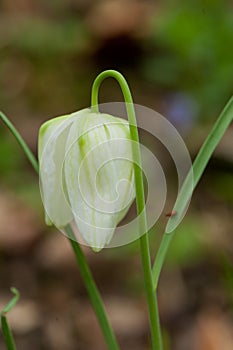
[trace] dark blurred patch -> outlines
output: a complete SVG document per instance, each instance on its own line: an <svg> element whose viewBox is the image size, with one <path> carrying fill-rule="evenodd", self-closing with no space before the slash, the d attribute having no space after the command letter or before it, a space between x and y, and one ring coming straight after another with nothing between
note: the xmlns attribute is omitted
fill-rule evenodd
<svg viewBox="0 0 233 350"><path fill-rule="evenodd" d="M104 40L100 45L94 54L93 59L100 70L105 69L113 69L120 70L123 68L129 68L131 69L137 67L143 55L143 51L141 45L141 44L138 40L131 38L127 36L121 36L110 39Z"/></svg>

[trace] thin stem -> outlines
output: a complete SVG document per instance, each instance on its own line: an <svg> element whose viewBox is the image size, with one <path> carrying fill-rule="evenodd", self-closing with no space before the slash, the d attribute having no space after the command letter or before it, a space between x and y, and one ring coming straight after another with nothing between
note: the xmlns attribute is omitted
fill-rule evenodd
<svg viewBox="0 0 233 350"><path fill-rule="evenodd" d="M103 80L110 77L116 79L120 86L125 100L129 123L130 131L132 141L132 149L134 164L134 172L136 195L136 202L138 215L141 213L139 225L139 229L142 234L140 241L142 264L144 275L144 279L147 297L147 301L149 310L151 335L152 339L152 350L162 350L162 340L160 327L159 316L157 301L157 295L154 293L151 267L151 263L149 247L147 221L145 208L145 200L143 180L143 175L141 167L141 158L139 140L137 125L133 101L129 87L124 77L119 72L112 70L107 70L98 75L94 82L92 90L92 109L94 112L98 112L98 94L99 88Z"/></svg>
<svg viewBox="0 0 233 350"><path fill-rule="evenodd" d="M9 129L20 145L26 155L28 159L31 163L34 169L37 173L39 172L38 163L35 157L31 151L28 147L23 139L19 133L14 126L6 116L0 111L0 117L5 124Z"/></svg>
<svg viewBox="0 0 233 350"><path fill-rule="evenodd" d="M118 350L119 348L117 342L110 324L108 320L104 305L100 295L93 278L92 274L88 265L84 254L80 246L76 240L73 232L71 227L68 226L64 229L67 233L72 247L79 267L80 271L82 277L88 293L90 299L97 317L104 336L109 349L114 350Z"/></svg>
<svg viewBox="0 0 233 350"><path fill-rule="evenodd" d="M190 182L190 178L192 175L191 170L185 180L180 192L178 196L174 207L174 211L181 212L185 208L189 201L191 196L199 181L214 151L230 124L233 120L233 98L232 96L227 104L224 108L205 141L202 146L193 164L193 186L192 191L187 187ZM170 227L173 217L169 220L159 248L153 268L153 277L154 289L156 290L161 272L167 252L175 232L176 231L170 232Z"/></svg>
<svg viewBox="0 0 233 350"><path fill-rule="evenodd" d="M101 327L102 331L107 343L110 350L119 350L116 340L109 322L104 308L103 303L89 268L84 254L83 253L79 244L71 239L69 239L71 245L74 251L80 270L86 288L90 297L93 307L95 311ZM1 118L16 138L26 155L31 163L37 174L39 174L39 168L38 163L35 157L13 125L4 114L0 112L0 116ZM6 336L10 334L9 326L7 330L7 320L3 318L3 324L6 325L5 330ZM68 231L70 237L72 236L72 232L70 228L66 228ZM9 309L9 305L13 305L11 300L11 304L8 304L7 308ZM14 348L12 347L7 350L14 350ZM4 318L4 315L1 316Z"/></svg>
<svg viewBox="0 0 233 350"><path fill-rule="evenodd" d="M7 319L5 315L14 307L18 300L20 295L19 294L18 290L15 288L13 287L10 289L14 296L8 304L2 309L0 313L1 319L1 326L4 340L7 347L7 350L14 350L16 349L14 340L12 332L8 324Z"/></svg>

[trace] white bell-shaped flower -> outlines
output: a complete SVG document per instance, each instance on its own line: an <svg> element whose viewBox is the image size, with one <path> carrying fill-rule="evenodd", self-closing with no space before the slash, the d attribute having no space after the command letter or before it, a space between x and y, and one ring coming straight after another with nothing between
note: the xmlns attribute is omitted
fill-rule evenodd
<svg viewBox="0 0 233 350"><path fill-rule="evenodd" d="M42 125L39 134L39 155L41 192L46 214L46 224L53 224L61 229L74 220L81 235L89 246L98 251L110 242L116 227L126 214L135 196L134 185L134 177L129 126L126 120L101 113L93 113L88 108L70 115L52 119Z"/></svg>

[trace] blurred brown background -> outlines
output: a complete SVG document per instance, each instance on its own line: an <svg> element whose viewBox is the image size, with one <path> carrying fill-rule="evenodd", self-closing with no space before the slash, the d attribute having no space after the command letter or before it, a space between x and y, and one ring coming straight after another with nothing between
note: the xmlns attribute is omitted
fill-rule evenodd
<svg viewBox="0 0 233 350"><path fill-rule="evenodd" d="M53 0L0 0L0 108L14 123L36 155L38 129L42 122L54 116L72 112L90 105L90 89L95 76L104 69L118 69L125 75L131 87L135 102L153 108L167 117L177 128L185 140L193 159L220 112L232 94L233 82L233 9L231 1L209 0L170 1L122 0ZM45 228L37 178L14 139L1 123L0 128L0 308L6 304L11 296L9 290L12 285L21 291L21 300L8 316L19 350L104 350L106 347L75 263L73 254L65 237L54 229ZM216 151L194 195L187 215L178 229L167 259L160 283L159 302L166 350L229 350L233 348L233 219L233 131L231 126ZM104 300L122 349L149 350L149 331L138 243L134 243L121 248L104 250L97 255L84 248ZM101 102L122 100L120 89L110 78L104 83L100 93ZM163 215L150 234L153 258L167 219ZM176 193L175 184L171 179L171 193ZM173 198L171 194L166 207L169 211ZM3 341L0 335L0 349L4 349Z"/></svg>

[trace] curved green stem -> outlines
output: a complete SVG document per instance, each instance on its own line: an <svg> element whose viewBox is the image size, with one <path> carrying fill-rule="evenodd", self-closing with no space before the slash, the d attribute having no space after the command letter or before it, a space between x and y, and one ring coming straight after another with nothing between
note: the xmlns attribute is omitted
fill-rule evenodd
<svg viewBox="0 0 233 350"><path fill-rule="evenodd" d="M6 306L1 310L0 315L2 315L8 313L15 305L18 301L20 296L20 294L18 290L16 288L12 287L11 289L10 287L10 291L14 294L14 296Z"/></svg>
<svg viewBox="0 0 233 350"><path fill-rule="evenodd" d="M160 327L159 316L157 301L157 297L154 292L153 287L150 253L149 249L147 221L145 209L145 200L143 179L143 175L141 167L141 159L139 139L136 119L132 96L126 80L119 72L112 70L108 70L99 74L93 83L91 107L94 112L98 112L98 96L99 88L103 80L110 77L116 79L120 86L125 100L129 123L130 131L132 141L132 149L134 164L134 172L136 195L136 202L138 215L141 213L139 224L140 233L143 233L140 239L140 243L142 263L148 305L150 318L150 325L152 341L152 349L157 350L162 350L162 340Z"/></svg>
<svg viewBox="0 0 233 350"><path fill-rule="evenodd" d="M79 244L71 238L69 238L70 243L75 254L84 283L90 297L93 307L95 311L101 327L104 336L110 350L119 350L115 337L109 322L107 316L103 303L92 275L87 263L85 256L83 253ZM31 163L35 170L38 175L39 173L39 168L38 163L35 157L13 125L7 118L4 114L0 112L0 117L8 127L17 140ZM11 332L7 324L7 320L3 314L3 322L5 334L10 343L10 336ZM13 304L13 299L4 310L9 311ZM66 228L68 231L69 237L72 237L72 232L70 228ZM14 350L14 347L9 347L8 350Z"/></svg>
<svg viewBox="0 0 233 350"><path fill-rule="evenodd" d="M190 184L190 177L192 176L191 172L188 174L175 203L174 210L178 212L181 208L185 208L189 201L191 196L199 181L215 149L219 143L225 132L228 127L233 120L233 98L232 96L227 104L224 108L205 141L202 146L193 164L193 179L194 181L192 191L187 188L187 184ZM167 225L166 230L161 242L156 258L153 268L153 277L154 289L157 289L158 282L167 252L175 232L167 233L171 231L169 229L170 223L173 218L170 218Z"/></svg>

